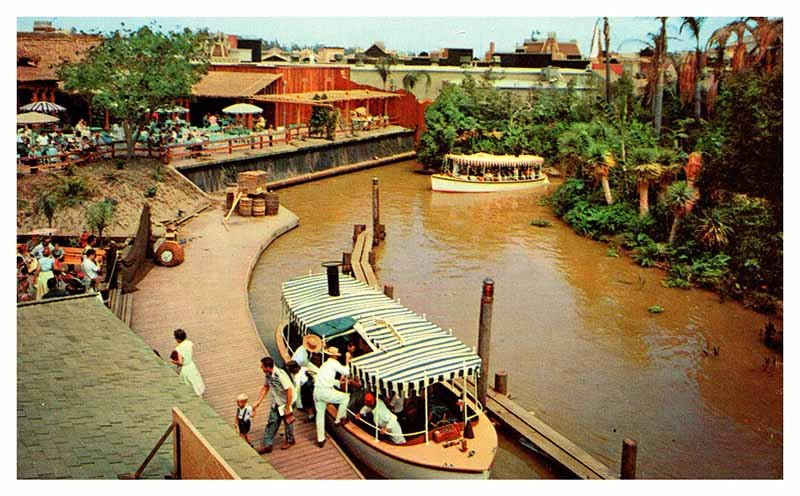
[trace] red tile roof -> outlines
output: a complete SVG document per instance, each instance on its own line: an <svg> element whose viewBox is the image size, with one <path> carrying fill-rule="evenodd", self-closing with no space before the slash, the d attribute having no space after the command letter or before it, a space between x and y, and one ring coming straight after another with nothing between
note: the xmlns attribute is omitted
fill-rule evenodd
<svg viewBox="0 0 800 496"><path fill-rule="evenodd" d="M17 67L17 78L18 82L37 81L57 81L56 71L58 66L65 60L72 62L81 59L85 51L101 42L103 38L101 35L88 35L53 32L49 33L17 32L17 59L28 59L36 62L35 66L23 65Z"/></svg>
<svg viewBox="0 0 800 496"><path fill-rule="evenodd" d="M193 86L192 90L192 94L196 96L233 98L240 97L250 97L254 96L283 75L279 74L224 71L210 71L204 76L202 80Z"/></svg>

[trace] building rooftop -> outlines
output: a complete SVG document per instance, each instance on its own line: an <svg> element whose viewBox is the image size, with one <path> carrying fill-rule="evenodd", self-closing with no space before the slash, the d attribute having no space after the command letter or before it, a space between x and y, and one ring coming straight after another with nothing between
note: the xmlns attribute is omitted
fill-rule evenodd
<svg viewBox="0 0 800 496"><path fill-rule="evenodd" d="M146 343L92 295L18 305L17 310L17 478L22 479L116 479L118 475L135 472L171 423L171 408L178 407L216 451L241 478L262 479L282 478L278 473L238 436L233 427L221 419L203 399L197 397L190 386L181 382L172 367L158 357ZM143 478L161 478L173 471L173 447L170 436L143 473ZM169 350L161 350L163 356L168 355Z"/></svg>
<svg viewBox="0 0 800 496"><path fill-rule="evenodd" d="M57 81L56 72L59 65L65 60L72 62L80 60L88 49L100 43L102 39L102 35L73 34L55 31L50 32L17 32L17 55L18 59L17 72L17 81ZM27 63L20 64L21 57ZM28 63L32 58L33 64Z"/></svg>

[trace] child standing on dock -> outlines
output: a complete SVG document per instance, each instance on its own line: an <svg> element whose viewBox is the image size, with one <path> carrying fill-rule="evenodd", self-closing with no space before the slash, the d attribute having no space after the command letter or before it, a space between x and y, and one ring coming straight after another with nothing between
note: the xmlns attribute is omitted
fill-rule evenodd
<svg viewBox="0 0 800 496"><path fill-rule="evenodd" d="M252 444L249 440L249 433L251 426L251 421L253 417L253 409L251 405L247 404L248 400L248 395L243 393L238 396L236 401L237 405L236 418L236 424L237 430L242 438L244 438L246 442L252 446Z"/></svg>

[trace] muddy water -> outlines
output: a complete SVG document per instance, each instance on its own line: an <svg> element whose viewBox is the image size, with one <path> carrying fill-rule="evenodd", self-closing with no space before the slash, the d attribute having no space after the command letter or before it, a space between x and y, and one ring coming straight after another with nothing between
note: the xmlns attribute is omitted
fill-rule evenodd
<svg viewBox="0 0 800 496"><path fill-rule="evenodd" d="M341 251L350 251L353 223L371 223L371 177L381 179L381 221L386 225L387 242L378 249L378 278L393 286L401 302L444 328L451 328L467 344L476 345L481 283L486 276L496 281L490 378L499 369L508 370L510 393L518 402L616 470L623 437L639 440L639 476L649 478L782 478L783 424L782 356L777 356L778 365L764 370L764 360L776 356L758 342L758 330L768 319L733 302L721 303L713 292L662 288L660 271L639 268L627 258L606 256L607 246L580 237L554 217L548 207L536 206L537 193L459 195L430 192L428 177L414 174L415 162L406 162L281 190L280 202L300 216L300 227L276 241L262 256L251 283L251 308L260 331L266 338L278 322L281 281L320 268L321 261L341 259ZM495 471L499 476L524 478L553 476L542 463L532 462L513 437L504 437ZM532 218L550 219L552 227L540 228L528 225ZM664 314L649 314L646 309L654 304L665 308ZM718 347L718 356L703 352Z"/></svg>

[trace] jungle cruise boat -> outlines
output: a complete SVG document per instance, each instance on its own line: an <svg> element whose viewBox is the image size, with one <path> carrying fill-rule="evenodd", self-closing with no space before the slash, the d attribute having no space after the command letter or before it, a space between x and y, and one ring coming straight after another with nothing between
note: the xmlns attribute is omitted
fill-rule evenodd
<svg viewBox="0 0 800 496"><path fill-rule="evenodd" d="M481 361L475 351L444 330L396 302L370 286L329 268L329 272L290 279L282 284L283 319L276 330L276 345L285 361L312 335L323 343L322 350L331 345L345 351L348 341L356 344L356 352L348 364L351 380L344 383L342 390L349 393L348 422L335 426L336 405L328 405L325 413L328 430L353 455L380 476L392 479L485 479L489 477L498 446L497 433L476 398L477 377L481 372ZM401 444L397 444L398 437L382 433L370 414L357 418L368 392L394 411L402 431Z"/></svg>
<svg viewBox="0 0 800 496"><path fill-rule="evenodd" d="M466 155L446 154L443 161L442 173L431 175L431 187L433 191L471 193L514 191L535 188L539 186L549 184L547 176L542 173L543 158L535 155L493 155L485 153Z"/></svg>

